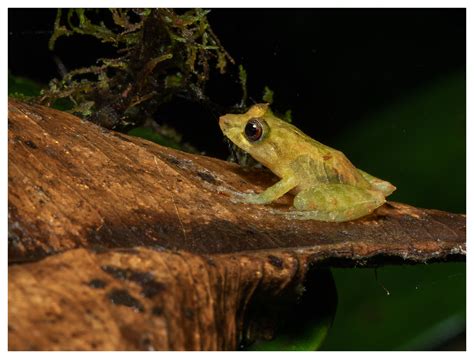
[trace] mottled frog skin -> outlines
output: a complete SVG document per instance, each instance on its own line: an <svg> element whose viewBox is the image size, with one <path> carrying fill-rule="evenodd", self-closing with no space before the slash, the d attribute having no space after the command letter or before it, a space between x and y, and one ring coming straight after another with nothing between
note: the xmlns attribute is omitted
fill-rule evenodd
<svg viewBox="0 0 474 359"><path fill-rule="evenodd" d="M295 209L284 213L288 218L339 222L357 219L370 213L386 202L385 198L396 189L392 184L372 176L354 166L343 153L318 142L306 135L296 127L274 116L267 104L259 104L252 106L245 114L230 114L220 117L219 124L224 134L235 144L277 175L281 180L258 195L246 193L239 196L242 202L257 204L268 204L290 191L297 192L293 204Z"/></svg>

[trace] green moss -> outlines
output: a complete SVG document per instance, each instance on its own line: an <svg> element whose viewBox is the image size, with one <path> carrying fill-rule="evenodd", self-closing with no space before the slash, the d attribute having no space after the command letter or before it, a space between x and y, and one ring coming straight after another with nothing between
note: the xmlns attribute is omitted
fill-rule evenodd
<svg viewBox="0 0 474 359"><path fill-rule="evenodd" d="M155 9L59 9L54 24L54 30L49 42L49 47L52 51L60 40L77 36L89 36L116 49L115 56L98 59L94 65L69 71L62 79L52 79L47 88L43 90L39 99L40 103L69 111L104 127L126 132L135 127L144 126L150 128L150 124L154 122L158 108L178 97L216 107L206 94L206 86L212 72L223 74L228 70L229 64L235 64L214 33L207 19L210 10L194 9L189 10ZM243 66L238 65L238 75L242 91L242 97L239 104L227 111L246 111L248 97L247 84L247 73ZM273 92L265 86L264 102L273 102ZM250 163L246 155L241 155L239 162ZM281 115L285 120L289 117Z"/></svg>
<svg viewBox="0 0 474 359"><path fill-rule="evenodd" d="M241 104L243 107L246 103L248 99L247 84L247 73L243 66L241 65L239 65L239 79L241 84L242 90L242 95Z"/></svg>
<svg viewBox="0 0 474 359"><path fill-rule="evenodd" d="M273 102L273 98L274 92L267 86L264 87L263 97L262 95L262 100L267 103L272 104Z"/></svg>
<svg viewBox="0 0 474 359"><path fill-rule="evenodd" d="M73 105L70 111L106 127L121 130L140 125L152 118L158 106L168 102L179 92L181 96L192 99L206 100L205 87L211 71L215 70L223 74L229 62L234 62L230 55L226 52L213 32L207 20L208 10L194 9L180 13L170 9L70 9L65 12L58 10L49 46L52 51L61 38L76 35L92 36L103 43L109 44L117 49L116 57L99 59L97 65L76 69L70 72L61 80L55 79L50 82L49 88L42 93L41 102L50 105L59 99L68 98Z"/></svg>

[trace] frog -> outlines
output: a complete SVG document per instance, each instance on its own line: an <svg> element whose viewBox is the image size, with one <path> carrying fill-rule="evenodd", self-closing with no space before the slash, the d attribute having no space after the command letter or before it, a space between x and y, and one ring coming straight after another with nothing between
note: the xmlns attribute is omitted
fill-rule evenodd
<svg viewBox="0 0 474 359"><path fill-rule="evenodd" d="M294 194L293 206L290 210L282 212L288 219L315 220L329 222L341 222L355 220L368 215L386 202L386 197L395 191L396 187L389 182L375 177L360 169L356 168L342 152L319 142L304 133L294 125L275 116L267 103L259 103L250 107L247 112L240 114L227 114L219 117L219 126L223 133L230 141L272 172L278 177L279 181L259 193L236 192L239 202L258 205L267 205L288 193Z"/></svg>

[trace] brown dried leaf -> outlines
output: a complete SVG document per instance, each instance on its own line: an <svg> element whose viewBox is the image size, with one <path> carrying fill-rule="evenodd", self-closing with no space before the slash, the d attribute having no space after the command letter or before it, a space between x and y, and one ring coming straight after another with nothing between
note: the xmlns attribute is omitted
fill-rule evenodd
<svg viewBox="0 0 474 359"><path fill-rule="evenodd" d="M272 321L267 310L259 317L247 318L248 308L264 303L271 308L296 299L296 293L312 264L339 265L368 265L392 262L425 262L465 258L465 216L390 202L366 218L344 223L329 223L314 221L290 221L271 213L271 208L288 209L292 195L286 196L270 207L233 203L228 191L260 191L277 180L271 173L261 170L245 170L234 164L211 158L180 152L139 139L108 131L63 112L9 100L9 289L9 347L15 349L235 349L245 333ZM40 259L36 263L15 264Z"/></svg>

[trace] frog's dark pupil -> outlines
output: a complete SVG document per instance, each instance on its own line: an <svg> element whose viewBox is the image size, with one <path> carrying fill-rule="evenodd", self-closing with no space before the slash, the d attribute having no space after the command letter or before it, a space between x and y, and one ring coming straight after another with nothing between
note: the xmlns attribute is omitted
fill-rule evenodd
<svg viewBox="0 0 474 359"><path fill-rule="evenodd" d="M263 131L262 125L259 121L255 119L250 119L247 123L244 130L245 134L245 135L249 141L256 141L260 139L262 135Z"/></svg>

